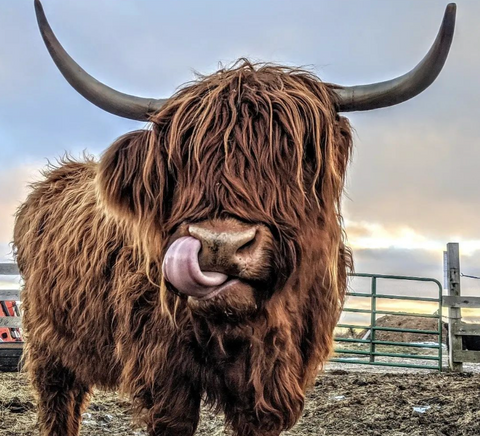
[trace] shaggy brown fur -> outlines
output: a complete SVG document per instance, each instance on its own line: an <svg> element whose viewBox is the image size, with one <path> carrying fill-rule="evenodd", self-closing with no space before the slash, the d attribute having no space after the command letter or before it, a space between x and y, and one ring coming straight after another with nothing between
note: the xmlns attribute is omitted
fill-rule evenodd
<svg viewBox="0 0 480 436"><path fill-rule="evenodd" d="M347 121L336 113L333 88L305 71L270 65L253 65L243 60L230 69L224 69L185 86L152 119L151 128L127 134L110 146L98 163L91 159L80 162L66 159L57 167L49 169L17 213L14 241L19 266L25 281L23 300L28 369L39 398L39 421L44 436L77 436L81 415L93 386L111 389L119 387L132 397L136 412L144 417L151 435L193 435L197 426L201 400L223 413L237 436L276 436L294 424L302 413L305 390L332 351L332 336L343 302L351 256L344 246L339 203L351 149L351 132ZM229 303L228 297L196 310L189 305L186 298L170 292L161 277L161 261L171 241L183 233L185 223L205 221L261 223L274 235L269 266L271 280L259 284L261 295L255 312L218 316Z"/></svg>

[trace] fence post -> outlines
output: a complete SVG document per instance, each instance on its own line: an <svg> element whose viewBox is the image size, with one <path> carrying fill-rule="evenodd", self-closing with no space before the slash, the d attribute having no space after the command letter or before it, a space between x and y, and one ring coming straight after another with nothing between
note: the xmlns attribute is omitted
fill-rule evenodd
<svg viewBox="0 0 480 436"><path fill-rule="evenodd" d="M376 305L377 301L376 300L376 295L377 281L376 277L372 277L371 286L371 319L370 326L371 324L370 337L370 362L374 364L375 360L376 345L374 342L376 339L376 309L377 311Z"/></svg>
<svg viewBox="0 0 480 436"><path fill-rule="evenodd" d="M461 309L457 308L449 307L448 312L448 319L449 363L450 369L455 372L463 372L463 364L460 362L456 362L455 357L457 352L462 350L462 337L455 334L458 322L461 321ZM460 268L459 243L447 243L447 257L448 279L448 295L458 297L461 295L460 280Z"/></svg>

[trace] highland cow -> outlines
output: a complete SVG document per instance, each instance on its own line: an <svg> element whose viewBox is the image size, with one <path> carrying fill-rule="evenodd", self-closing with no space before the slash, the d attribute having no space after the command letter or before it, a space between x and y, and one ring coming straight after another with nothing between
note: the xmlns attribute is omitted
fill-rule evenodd
<svg viewBox="0 0 480 436"><path fill-rule="evenodd" d="M339 112L374 109L399 103L419 94L435 80L446 59L453 35L455 6L448 6L438 37L426 58L407 75L379 84L345 87L323 83L314 75L304 70L243 61L186 85L168 100L145 99L120 93L93 79L73 61L60 45L47 22L39 0L35 2L40 29L53 60L73 87L92 102L115 115L151 122L148 128L126 134L111 145L98 161L65 159L56 167L49 168L17 213L14 239L17 261L24 280L23 301L27 368L38 397L39 425L44 436L78 436L81 418L93 387L119 389L131 397L136 415L142 417L150 435L190 436L195 433L202 403L224 413L227 424L238 436L276 436L294 425L302 413L305 391L332 352L332 337L343 303L352 256L345 245L341 221L340 200L353 141L348 121Z"/></svg>

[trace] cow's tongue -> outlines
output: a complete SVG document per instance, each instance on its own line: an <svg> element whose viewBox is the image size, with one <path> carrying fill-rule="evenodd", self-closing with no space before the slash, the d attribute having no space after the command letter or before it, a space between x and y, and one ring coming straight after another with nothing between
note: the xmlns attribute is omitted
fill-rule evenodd
<svg viewBox="0 0 480 436"><path fill-rule="evenodd" d="M228 276L224 274L216 272L207 272L200 269L198 258L198 254L201 248L201 242L193 237L187 236L176 240L169 248L164 258L162 269L165 279L169 282L180 292L187 295L195 297L203 297L209 294L217 287L227 281Z"/></svg>

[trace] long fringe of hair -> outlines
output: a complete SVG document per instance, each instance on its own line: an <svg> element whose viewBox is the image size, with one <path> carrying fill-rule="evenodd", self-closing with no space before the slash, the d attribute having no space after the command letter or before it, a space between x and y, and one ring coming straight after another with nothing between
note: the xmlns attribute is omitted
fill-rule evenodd
<svg viewBox="0 0 480 436"><path fill-rule="evenodd" d="M266 223L280 235L280 255L290 259L292 269L298 263L301 247L297 244L300 227L305 225L324 226L330 238L326 277L335 294L340 298L337 282L339 258L347 255L339 251L344 245L341 224L340 200L351 150L351 130L347 120L337 115L333 86L321 82L316 76L305 70L267 64L253 64L243 59L230 68L225 68L212 75L199 77L178 91L160 111L151 117L152 129L127 134L110 147L103 157L98 175L101 197L120 217L135 219L137 245L142 247L147 270L158 273L167 236L183 220L199 220L225 214L230 214L245 221ZM171 314L172 306L160 275L150 274L151 281L162 287L163 309Z"/></svg>

